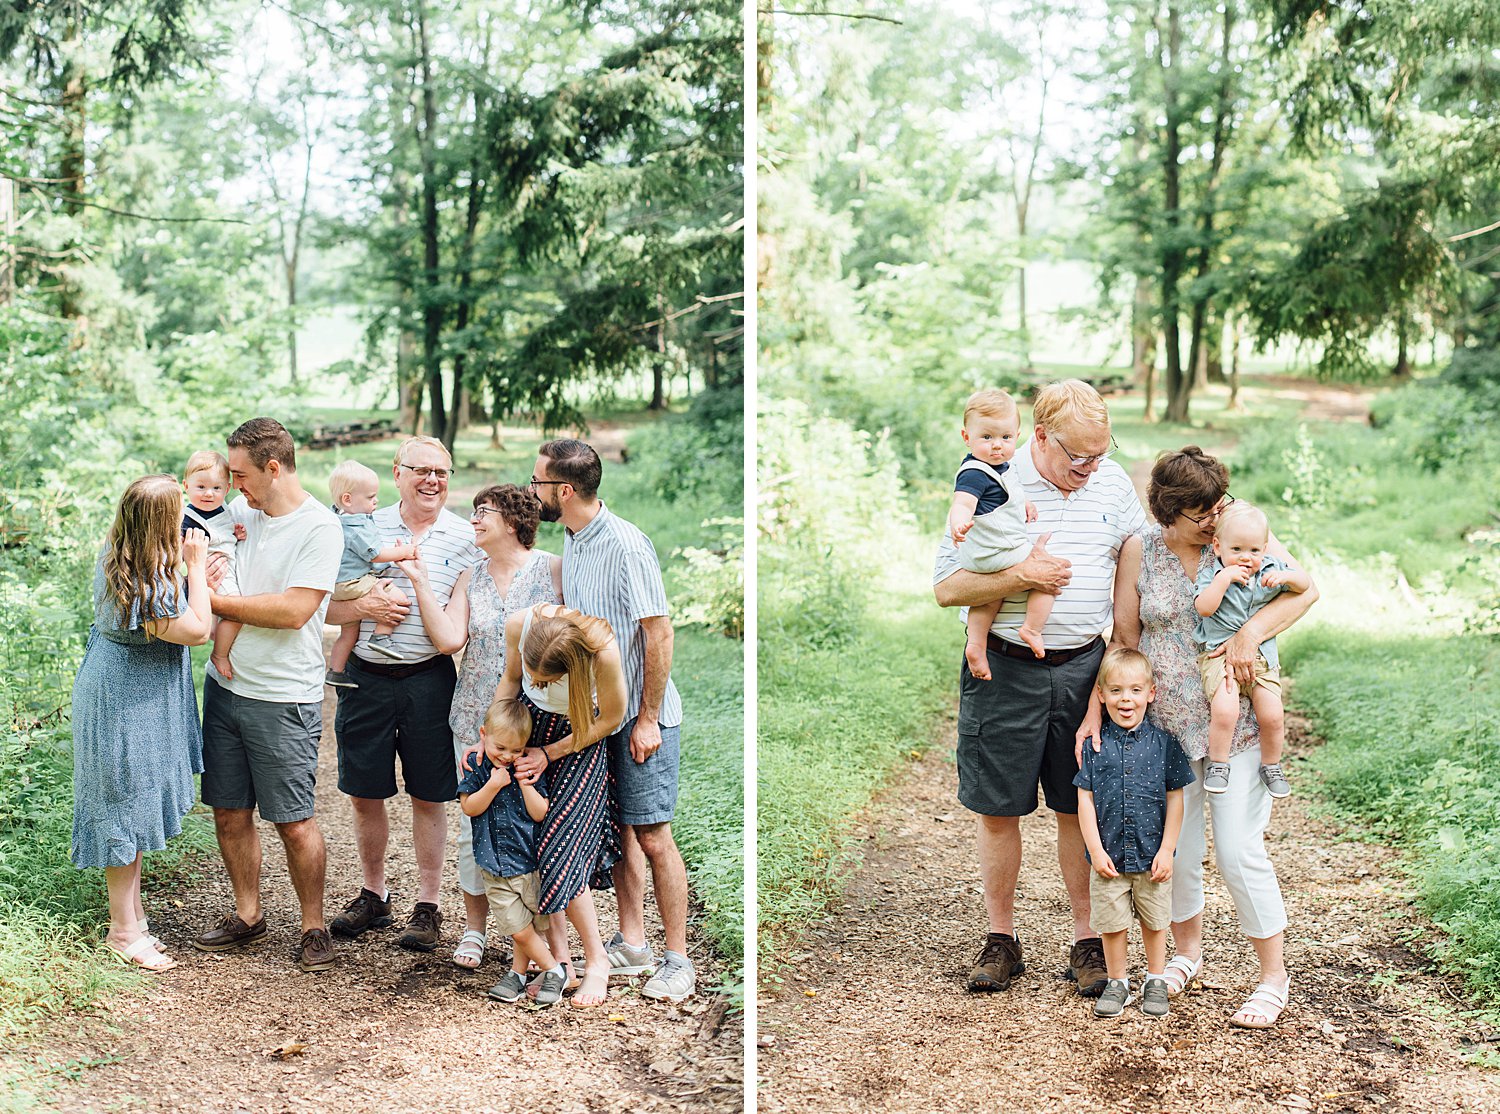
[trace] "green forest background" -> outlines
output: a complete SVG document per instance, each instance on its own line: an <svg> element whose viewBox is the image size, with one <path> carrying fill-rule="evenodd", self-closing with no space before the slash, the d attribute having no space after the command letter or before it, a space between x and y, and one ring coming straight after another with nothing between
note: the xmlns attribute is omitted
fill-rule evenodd
<svg viewBox="0 0 1500 1114"><path fill-rule="evenodd" d="M120 491L138 474L179 471L191 450L216 447L239 422L262 412L282 419L303 443L314 431L361 420L438 436L455 450L454 496L499 479L524 482L544 430L604 431L624 445L628 463L607 465L603 497L655 539L679 626L674 671L694 726L678 828L705 933L727 961L731 994L743 977L743 178L742 9L734 2L459 0L189 4L176 0L43 2L0 6L0 709L0 1042L133 979L97 946L105 907L102 874L68 865L72 781L68 695L89 624L92 569ZM148 886L166 887L213 859L212 824L195 814L181 840L146 863ZM337 460L356 456L388 479L395 440L299 452L303 484L317 493ZM560 534L543 530L542 547L560 549Z"/></svg>
<svg viewBox="0 0 1500 1114"><path fill-rule="evenodd" d="M1233 494L1259 503L1323 590L1322 602L1283 641L1293 700L1325 741L1295 771L1352 837L1387 840L1402 850L1404 882L1436 927L1417 943L1466 984L1478 1008L1500 1007L1500 776L1495 743L1500 722L1500 327L1495 260L1500 247L1500 9L1454 0L1005 1L993 4L862 3L831 13L760 17L759 113L759 891L761 979L776 981L804 928L833 911L858 853L848 838L868 801L951 726L963 629L931 599L931 564L960 458L962 399L980 385L1027 391L1056 377L1085 377L1107 393L1122 463L1141 479L1158 452L1196 442L1230 463Z"/></svg>

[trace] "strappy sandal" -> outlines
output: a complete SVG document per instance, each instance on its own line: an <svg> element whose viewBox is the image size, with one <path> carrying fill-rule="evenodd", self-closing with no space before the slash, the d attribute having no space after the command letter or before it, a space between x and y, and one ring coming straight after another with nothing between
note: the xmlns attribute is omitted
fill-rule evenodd
<svg viewBox="0 0 1500 1114"><path fill-rule="evenodd" d="M1198 982L1203 960L1202 955L1196 961L1180 954L1175 954L1167 964L1164 975L1169 997L1174 997L1191 988L1194 983Z"/></svg>
<svg viewBox="0 0 1500 1114"><path fill-rule="evenodd" d="M467 929L462 935L454 950L451 960L456 967L468 970L476 969L482 962L487 943L486 934L477 930Z"/></svg>
<svg viewBox="0 0 1500 1114"><path fill-rule="evenodd" d="M175 960L158 952L149 937L141 936L127 946L120 948L106 941L104 946L123 963L152 972L162 972L172 969L177 965ZM160 963L149 962L150 955L164 961Z"/></svg>
<svg viewBox="0 0 1500 1114"><path fill-rule="evenodd" d="M1274 1026L1289 1003L1289 985L1284 989L1273 984L1260 983L1237 1012L1230 1019L1230 1024L1236 1027L1259 1030L1268 1029ZM1240 1020L1242 1016L1248 1020Z"/></svg>
<svg viewBox="0 0 1500 1114"><path fill-rule="evenodd" d="M141 934L150 940L152 946L164 955L166 952L166 948L162 941L150 931L149 918L143 916L137 924L136 928Z"/></svg>

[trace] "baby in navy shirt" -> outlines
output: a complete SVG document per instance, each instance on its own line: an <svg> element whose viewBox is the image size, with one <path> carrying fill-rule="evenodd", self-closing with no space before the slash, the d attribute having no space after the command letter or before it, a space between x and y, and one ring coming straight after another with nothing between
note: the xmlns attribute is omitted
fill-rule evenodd
<svg viewBox="0 0 1500 1114"><path fill-rule="evenodd" d="M1155 696L1152 664L1136 649L1114 648L1102 657L1096 691L1108 715L1095 746L1084 746L1074 784L1078 789L1078 817L1093 872L1090 880L1091 926L1102 938L1109 980L1094 1007L1095 1017L1118 1017L1132 999L1128 978L1128 933L1132 918L1140 922L1148 969L1142 992L1142 1012L1157 1018L1169 1012L1166 980L1166 932L1170 923L1170 879L1184 812L1182 788L1195 780L1190 765L1176 738L1146 721L1146 709Z"/></svg>
<svg viewBox="0 0 1500 1114"><path fill-rule="evenodd" d="M511 935L514 946L512 969L487 993L503 1002L519 1002L525 994L528 960L542 973L534 1004L548 1007L561 1000L567 973L551 953L546 940L549 918L538 911L540 899L535 826L548 814L544 773L534 783L517 780L512 770L530 739L532 723L528 709L518 700L498 699L489 707L479 733L483 750L469 754L457 793L462 811L473 820L473 854L486 890L490 913L500 931Z"/></svg>

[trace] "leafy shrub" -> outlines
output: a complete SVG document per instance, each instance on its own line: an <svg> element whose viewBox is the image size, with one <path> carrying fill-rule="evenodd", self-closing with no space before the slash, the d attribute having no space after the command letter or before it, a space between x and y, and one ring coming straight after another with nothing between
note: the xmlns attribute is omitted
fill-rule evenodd
<svg viewBox="0 0 1500 1114"><path fill-rule="evenodd" d="M636 432L631 439L632 467L640 470L642 482L662 498L672 502L690 499L701 502L716 515L739 515L743 507L744 455L743 389L737 387L706 392L696 398L686 414L677 415Z"/></svg>
<svg viewBox="0 0 1500 1114"><path fill-rule="evenodd" d="M743 519L737 518L705 521L704 528L736 527L722 535L720 548L684 547L673 552L683 559L685 567L681 574L681 586L676 595L678 621L687 624L698 624L732 639L743 639L745 619L744 550Z"/></svg>

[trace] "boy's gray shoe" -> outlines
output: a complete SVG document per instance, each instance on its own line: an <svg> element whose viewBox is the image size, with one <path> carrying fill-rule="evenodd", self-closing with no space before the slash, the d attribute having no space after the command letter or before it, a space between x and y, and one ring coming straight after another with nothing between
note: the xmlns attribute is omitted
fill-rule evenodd
<svg viewBox="0 0 1500 1114"><path fill-rule="evenodd" d="M512 969L506 973L497 984L491 987L487 992L489 997L505 1003L515 1003L524 995L525 987L525 977Z"/></svg>
<svg viewBox="0 0 1500 1114"><path fill-rule="evenodd" d="M536 1008L547 1008L561 1001L567 978L566 974L561 971L544 972L540 977L539 988L533 1001Z"/></svg>
<svg viewBox="0 0 1500 1114"><path fill-rule="evenodd" d="M1127 982L1112 979L1106 985L1096 1002L1093 1011L1095 1016L1105 1018L1121 1016L1126 1006L1134 999Z"/></svg>
<svg viewBox="0 0 1500 1114"><path fill-rule="evenodd" d="M681 1002L695 992L695 971L692 964L686 957L671 951L665 951L662 962L653 977L647 981L641 992L643 998L669 1001L674 1003Z"/></svg>
<svg viewBox="0 0 1500 1114"><path fill-rule="evenodd" d="M358 683L353 681L346 672L341 670L337 671L330 669L325 672L325 684L337 688L345 688L354 689L359 687Z"/></svg>
<svg viewBox="0 0 1500 1114"><path fill-rule="evenodd" d="M1204 788L1206 792L1213 794L1222 794L1228 790L1231 766L1228 762L1211 762L1207 764L1204 781Z"/></svg>
<svg viewBox="0 0 1500 1114"><path fill-rule="evenodd" d="M1147 1016L1159 1018L1167 1016L1170 1011L1167 985L1164 978L1147 978L1141 995L1141 1012Z"/></svg>
<svg viewBox="0 0 1500 1114"><path fill-rule="evenodd" d="M369 639L367 646L370 651L388 659L399 660L402 654L394 646L392 635L388 634L375 634Z"/></svg>
<svg viewBox="0 0 1500 1114"><path fill-rule="evenodd" d="M1259 767L1259 774L1271 797L1278 799L1285 798L1291 794L1291 788L1279 763L1263 764Z"/></svg>
<svg viewBox="0 0 1500 1114"><path fill-rule="evenodd" d="M605 947L610 966L609 977L629 977L644 974L649 976L657 970L657 962L648 945L642 948L635 948L625 941L621 932L617 931Z"/></svg>

